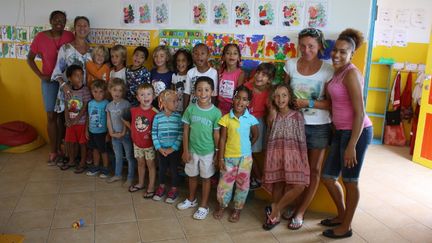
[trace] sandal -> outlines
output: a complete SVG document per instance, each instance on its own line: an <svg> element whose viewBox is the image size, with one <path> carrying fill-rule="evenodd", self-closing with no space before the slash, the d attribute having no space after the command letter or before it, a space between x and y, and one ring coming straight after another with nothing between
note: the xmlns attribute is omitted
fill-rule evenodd
<svg viewBox="0 0 432 243"><path fill-rule="evenodd" d="M272 211L272 209L271 205L268 205L264 208L265 214L266 217L270 215Z"/></svg>
<svg viewBox="0 0 432 243"><path fill-rule="evenodd" d="M72 164L66 163L64 165L59 168L62 170L68 170L68 169L76 166L76 164Z"/></svg>
<svg viewBox="0 0 432 243"><path fill-rule="evenodd" d="M195 213L193 214L193 218L199 220L204 220L207 216L209 212L209 208L199 207Z"/></svg>
<svg viewBox="0 0 432 243"><path fill-rule="evenodd" d="M295 213L295 210L293 208L289 208L282 214L282 218L286 220L291 220L293 217Z"/></svg>
<svg viewBox="0 0 432 243"><path fill-rule="evenodd" d="M223 207L219 207L218 209L213 212L213 217L218 220L222 219L223 217L225 208Z"/></svg>
<svg viewBox="0 0 432 243"><path fill-rule="evenodd" d="M143 196L143 198L148 199L154 198L152 197L155 195L155 191L149 192L150 191L146 191Z"/></svg>
<svg viewBox="0 0 432 243"><path fill-rule="evenodd" d="M321 221L320 220L320 224L324 226L331 227L337 226L341 224L340 222L332 222L333 219L325 219Z"/></svg>
<svg viewBox="0 0 432 243"><path fill-rule="evenodd" d="M276 217L272 219L271 220L270 215L267 215L267 217L266 222L262 225L263 229L268 231L272 229L280 223L280 220L276 219L278 218Z"/></svg>
<svg viewBox="0 0 432 243"><path fill-rule="evenodd" d="M139 191L140 190L144 189L144 186L140 187L137 185L131 185L128 190L128 191L132 193L135 192Z"/></svg>
<svg viewBox="0 0 432 243"><path fill-rule="evenodd" d="M76 174L80 174L86 171L86 166L80 166L76 167L76 168L74 172Z"/></svg>
<svg viewBox="0 0 432 243"><path fill-rule="evenodd" d="M288 225L288 229L293 230L297 230L301 228L303 224L303 219L297 219L296 217L292 217L291 220L291 221Z"/></svg>
<svg viewBox="0 0 432 243"><path fill-rule="evenodd" d="M235 223L239 221L240 217L241 209L234 209L231 215L228 220L230 222Z"/></svg>

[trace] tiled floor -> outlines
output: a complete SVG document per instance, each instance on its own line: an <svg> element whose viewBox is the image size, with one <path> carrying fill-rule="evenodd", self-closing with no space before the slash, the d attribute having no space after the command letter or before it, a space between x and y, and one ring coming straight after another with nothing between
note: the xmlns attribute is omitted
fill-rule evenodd
<svg viewBox="0 0 432 243"><path fill-rule="evenodd" d="M297 231L287 230L285 221L270 232L261 229L265 202L253 199L248 202L239 223L229 223L226 217L218 221L211 216L203 221L192 220L192 210L178 211L175 207L162 202L142 199L141 193L130 194L120 183L110 185L98 178L90 178L84 175L76 175L71 171L64 172L55 167L48 167L45 162L48 148L46 147L24 154L10 154L0 153L0 233L17 233L25 235L25 242L204 242L325 242L330 241L320 235L324 228L317 223L327 215L316 213L307 213L304 227ZM408 148L380 146L371 146L368 152L361 180L361 201L353 223L354 237L340 242L432 242L432 171L409 161ZM85 226L77 230L71 228L71 222L81 218L85 219ZM182 197L186 194L183 187Z"/></svg>

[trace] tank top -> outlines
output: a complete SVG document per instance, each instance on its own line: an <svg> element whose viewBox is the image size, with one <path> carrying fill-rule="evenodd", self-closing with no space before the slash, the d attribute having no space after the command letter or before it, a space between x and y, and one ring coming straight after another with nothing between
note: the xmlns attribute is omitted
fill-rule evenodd
<svg viewBox="0 0 432 243"><path fill-rule="evenodd" d="M342 68L340 72L335 73L333 77L330 81L327 88L332 100L332 120L337 130L352 130L353 119L354 117L354 112L350 96L347 89L343 83L343 81L347 73L352 69L358 69L351 63ZM372 124L366 113L363 122L363 128L371 126ZM361 86L363 91L363 77L361 80Z"/></svg>

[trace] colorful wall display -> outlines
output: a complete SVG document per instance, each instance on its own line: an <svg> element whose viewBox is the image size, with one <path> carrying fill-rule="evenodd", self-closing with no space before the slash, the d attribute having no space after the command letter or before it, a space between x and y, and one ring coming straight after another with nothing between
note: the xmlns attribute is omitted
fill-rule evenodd
<svg viewBox="0 0 432 243"><path fill-rule="evenodd" d="M119 44L129 46L136 46L141 45L146 47L150 47L150 32L143 30L133 30L111 29L90 29L89 39L90 43L106 45L106 44L111 45Z"/></svg>
<svg viewBox="0 0 432 243"><path fill-rule="evenodd" d="M193 46L199 43L204 43L204 33L200 30L187 30L167 29L163 29L159 31L159 44L168 46L173 52L181 48L192 49Z"/></svg>
<svg viewBox="0 0 432 243"><path fill-rule="evenodd" d="M314 2L307 2L307 5L306 10L307 8L306 17L306 24L308 27L319 28L323 28L327 26L328 18L328 2L326 1L318 1Z"/></svg>
<svg viewBox="0 0 432 243"><path fill-rule="evenodd" d="M230 5L230 1L228 0L213 0L211 4L210 12L211 18L212 19L211 24L216 26L219 27L225 27L229 26L230 22L230 17L229 13Z"/></svg>
<svg viewBox="0 0 432 243"><path fill-rule="evenodd" d="M227 44L232 43L234 42L233 34L219 33L205 33L205 43L209 48L210 52L212 56L221 56L223 47Z"/></svg>
<svg viewBox="0 0 432 243"><path fill-rule="evenodd" d="M247 27L251 26L252 21L253 7L253 1L251 0L233 0L232 5L231 11L232 15L232 18L234 22L234 26L237 27Z"/></svg>
<svg viewBox="0 0 432 243"><path fill-rule="evenodd" d="M204 0L193 0L192 3L191 7L192 11L192 24L197 25L204 25L208 24L208 20L209 12L208 14L209 6L208 1Z"/></svg>
<svg viewBox="0 0 432 243"><path fill-rule="evenodd" d="M272 0L257 0L255 3L255 16L257 16L255 19L255 26L260 27L272 27L276 26L277 22L276 13L276 1Z"/></svg>

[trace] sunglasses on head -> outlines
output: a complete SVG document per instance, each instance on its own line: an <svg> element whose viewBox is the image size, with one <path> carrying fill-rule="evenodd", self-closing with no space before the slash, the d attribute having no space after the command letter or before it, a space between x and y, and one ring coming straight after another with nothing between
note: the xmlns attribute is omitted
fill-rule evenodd
<svg viewBox="0 0 432 243"><path fill-rule="evenodd" d="M322 35L322 34L321 30L313 28L308 28L304 29L299 32L299 36L301 37L302 36L307 36L318 37Z"/></svg>

